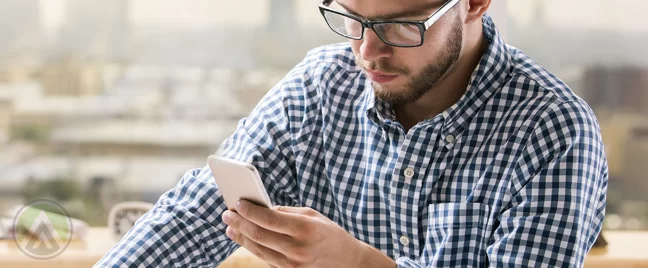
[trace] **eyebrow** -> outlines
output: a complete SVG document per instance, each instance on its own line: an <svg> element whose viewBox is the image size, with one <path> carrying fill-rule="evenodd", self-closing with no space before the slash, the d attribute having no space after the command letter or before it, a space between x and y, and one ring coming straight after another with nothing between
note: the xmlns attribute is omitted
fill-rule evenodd
<svg viewBox="0 0 648 268"><path fill-rule="evenodd" d="M339 2L334 0L337 4L341 6L349 13L353 15L368 19L394 19L410 17L421 16L429 16L432 14L429 10L442 4L435 2L428 3L413 9L401 11L399 12L386 14L382 14L375 16L370 17L372 18L365 17L350 9L343 4Z"/></svg>

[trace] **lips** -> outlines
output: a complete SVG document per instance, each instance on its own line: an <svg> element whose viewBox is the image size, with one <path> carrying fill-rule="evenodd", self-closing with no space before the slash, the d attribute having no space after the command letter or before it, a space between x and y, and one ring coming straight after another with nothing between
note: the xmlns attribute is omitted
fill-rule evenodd
<svg viewBox="0 0 648 268"><path fill-rule="evenodd" d="M375 72L367 70L365 70L369 78L373 81L377 83L387 83L397 78L398 76L399 75L388 74L379 72Z"/></svg>

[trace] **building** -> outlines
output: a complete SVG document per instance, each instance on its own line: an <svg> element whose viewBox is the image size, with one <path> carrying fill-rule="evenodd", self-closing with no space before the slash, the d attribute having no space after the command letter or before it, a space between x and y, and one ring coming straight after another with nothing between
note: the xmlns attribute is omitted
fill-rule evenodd
<svg viewBox="0 0 648 268"><path fill-rule="evenodd" d="M2 148L2 145L9 141L9 131L11 123L11 116L13 108L13 103L12 92L5 89L0 89L0 148Z"/></svg>
<svg viewBox="0 0 648 268"><path fill-rule="evenodd" d="M236 127L237 121L225 120L205 122L170 122L131 120L109 120L98 123L79 124L59 127L53 130L50 143L52 155L63 156L67 159L69 176L76 178L86 183L93 178L100 177L115 181L122 191L137 193L153 192L159 194L174 185L188 169L204 167L207 156L214 153L220 144Z"/></svg>
<svg viewBox="0 0 648 268"><path fill-rule="evenodd" d="M585 70L582 86L585 90L582 95L585 100L596 110L600 110L613 111L617 113L642 114L648 115L648 67L618 66L599 66L597 67L590 67Z"/></svg>
<svg viewBox="0 0 648 268"><path fill-rule="evenodd" d="M96 96L101 94L104 90L103 69L102 71L103 64L100 62L93 62L77 59L79 58L64 58L57 61L52 61L43 65L38 76L38 79L43 87L45 96L74 96L78 97L89 96Z"/></svg>

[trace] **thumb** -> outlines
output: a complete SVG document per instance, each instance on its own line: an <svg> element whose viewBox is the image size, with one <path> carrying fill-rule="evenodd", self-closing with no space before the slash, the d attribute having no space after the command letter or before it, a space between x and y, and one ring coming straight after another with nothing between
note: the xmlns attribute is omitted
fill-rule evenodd
<svg viewBox="0 0 648 268"><path fill-rule="evenodd" d="M289 214L296 214L308 216L316 216L321 214L309 207L300 207L282 206L278 205L272 207L272 210Z"/></svg>

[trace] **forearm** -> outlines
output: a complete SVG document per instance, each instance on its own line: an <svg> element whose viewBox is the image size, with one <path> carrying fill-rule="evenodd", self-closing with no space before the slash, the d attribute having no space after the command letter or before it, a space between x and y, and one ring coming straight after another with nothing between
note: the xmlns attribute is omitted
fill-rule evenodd
<svg viewBox="0 0 648 268"><path fill-rule="evenodd" d="M369 245L365 244L365 248L360 267L365 268L421 268L426 267L421 265L418 261L406 258L400 258L396 261L392 259L380 251L373 247Z"/></svg>
<svg viewBox="0 0 648 268"><path fill-rule="evenodd" d="M236 245L227 239L224 233L225 226L219 223L220 219L212 218L213 214L218 215L220 211L225 209L224 205L214 205L222 203L214 185L209 183L211 175L208 169L197 169L186 173L176 187L162 196L153 209L143 216L129 232L97 263L94 267L121 267L126 266L159 267L172 266L195 267L213 267L224 259L236 249ZM195 199L190 196L203 196L204 198ZM213 242L209 247L207 241ZM196 256L191 258L185 256Z"/></svg>
<svg viewBox="0 0 648 268"><path fill-rule="evenodd" d="M373 247L367 244L364 244L364 248L363 253L361 257L362 261L361 262L363 268L396 268L397 266L395 262L389 257L380 251Z"/></svg>

